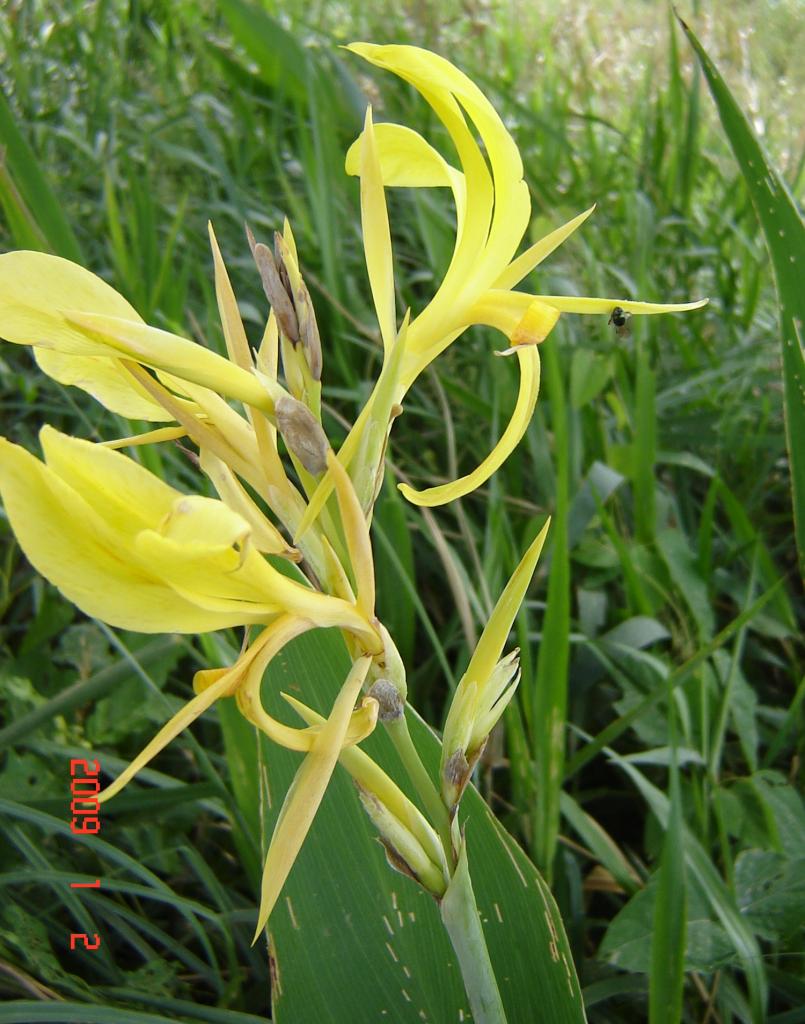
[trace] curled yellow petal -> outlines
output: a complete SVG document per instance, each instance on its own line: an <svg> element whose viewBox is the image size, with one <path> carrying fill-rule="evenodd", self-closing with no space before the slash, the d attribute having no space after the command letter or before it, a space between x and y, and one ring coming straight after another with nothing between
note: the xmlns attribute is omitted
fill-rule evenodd
<svg viewBox="0 0 805 1024"><path fill-rule="evenodd" d="M438 836L420 811L389 776L359 746L345 746L339 756L339 761L361 788L374 795L416 839L434 864L440 865L446 874L447 870L445 854ZM322 724L324 718L292 696L282 693L283 698L296 710L300 717L312 726Z"/></svg>
<svg viewBox="0 0 805 1024"><path fill-rule="evenodd" d="M267 627L231 667L205 670L196 674L193 685L196 694L158 733L154 738L120 775L117 779L99 794L98 798L101 803L114 796L151 760L172 741L175 737L209 708L219 698L232 695L248 670L249 666L272 638L272 627Z"/></svg>
<svg viewBox="0 0 805 1024"><path fill-rule="evenodd" d="M361 204L361 219L366 263L374 302L384 346L387 351L393 343L396 335L396 314L391 240L383 181L375 140L370 106L366 111L365 124L362 139L360 160Z"/></svg>
<svg viewBox="0 0 805 1024"><path fill-rule="evenodd" d="M383 184L387 187L451 187L451 171L460 174L419 133L405 126L386 122L373 125L374 141ZM358 176L361 172L362 148L364 144L363 132L350 147L345 157L345 169L348 175Z"/></svg>
<svg viewBox="0 0 805 1024"><path fill-rule="evenodd" d="M355 662L333 706L331 713L313 742L289 789L279 814L264 866L261 889L261 901L254 941L258 938L265 925L296 858L322 799L342 749L351 716L371 661L367 656Z"/></svg>
<svg viewBox="0 0 805 1024"><path fill-rule="evenodd" d="M520 366L520 384L518 398L510 420L497 445L474 471L452 482L419 491L404 483L398 485L405 498L416 505L434 507L462 497L482 485L503 464L522 438L532 417L538 396L540 380L540 361L537 346L519 346L516 352Z"/></svg>

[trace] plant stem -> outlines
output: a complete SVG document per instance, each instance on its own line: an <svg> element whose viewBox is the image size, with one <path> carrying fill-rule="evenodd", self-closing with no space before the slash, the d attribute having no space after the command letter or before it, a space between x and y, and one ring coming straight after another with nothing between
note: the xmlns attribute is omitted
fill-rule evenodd
<svg viewBox="0 0 805 1024"><path fill-rule="evenodd" d="M405 716L385 724L394 745L432 823L438 832L449 864L452 868L455 864L455 857L452 844L449 814L431 777L424 765L412 741Z"/></svg>
<svg viewBox="0 0 805 1024"><path fill-rule="evenodd" d="M486 943L469 873L465 843L462 843L456 870L440 905L442 920L457 956L475 1024L506 1024L506 1016Z"/></svg>

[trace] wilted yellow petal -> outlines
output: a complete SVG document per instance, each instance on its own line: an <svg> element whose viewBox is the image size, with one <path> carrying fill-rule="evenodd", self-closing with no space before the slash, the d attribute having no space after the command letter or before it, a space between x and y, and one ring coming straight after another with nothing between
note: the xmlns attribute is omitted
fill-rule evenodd
<svg viewBox="0 0 805 1024"><path fill-rule="evenodd" d="M594 205L559 228L551 232L535 243L513 261L492 284L493 289L507 290L513 288L529 273L569 237L592 213L596 209Z"/></svg>
<svg viewBox="0 0 805 1024"><path fill-rule="evenodd" d="M365 257L371 289L384 346L388 351L396 336L396 312L391 241L383 181L374 138L370 106L366 112L364 130L362 136L360 168L361 196L361 215Z"/></svg>
<svg viewBox="0 0 805 1024"><path fill-rule="evenodd" d="M375 591L374 567L371 543L367 522L349 476L331 449L327 456L328 471L333 475L341 518L345 534L357 592L357 607L368 620L374 617Z"/></svg>
<svg viewBox="0 0 805 1024"><path fill-rule="evenodd" d="M25 554L36 569L84 612L117 627L147 633L197 633L238 625L244 621L241 613L209 611L186 600L163 582L128 561L129 535L117 533L76 490L23 448L0 439L0 491L11 526Z"/></svg>
<svg viewBox="0 0 805 1024"><path fill-rule="evenodd" d="M331 712L294 778L281 809L269 847L262 878L260 911L254 941L258 938L265 925L315 816L340 754L353 710L371 661L367 656L358 660L353 666L334 704Z"/></svg>
<svg viewBox="0 0 805 1024"><path fill-rule="evenodd" d="M416 505L431 507L441 505L461 497L478 488L503 464L522 438L532 417L538 395L540 379L540 360L536 345L520 346L516 353L519 361L521 374L518 399L510 420L502 436L492 451L474 471L452 482L419 491L404 483L397 485L405 498Z"/></svg>

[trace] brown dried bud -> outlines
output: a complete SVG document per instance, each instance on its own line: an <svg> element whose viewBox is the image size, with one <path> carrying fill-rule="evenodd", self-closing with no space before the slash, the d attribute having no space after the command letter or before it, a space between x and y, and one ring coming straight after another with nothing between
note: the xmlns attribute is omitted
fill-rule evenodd
<svg viewBox="0 0 805 1024"><path fill-rule="evenodd" d="M277 426L289 449L299 460L308 472L316 476L326 471L329 443L322 427L307 407L299 401L289 396L283 396L276 401L275 410Z"/></svg>
<svg viewBox="0 0 805 1024"><path fill-rule="evenodd" d="M274 254L281 278L293 302L297 318L299 333L298 339L303 343L306 359L312 378L317 381L321 380L322 370L322 354L320 338L312 302L309 292L294 258L280 232L275 232Z"/></svg>
<svg viewBox="0 0 805 1024"><path fill-rule="evenodd" d="M265 244L256 242L251 231L247 226L247 236L254 260L258 269L265 294L274 311L278 323L282 332L295 344L300 340L299 325L290 292L283 281L271 250Z"/></svg>
<svg viewBox="0 0 805 1024"><path fill-rule="evenodd" d="M443 772L445 780L451 785L463 789L470 772L470 766L465 753L463 750L456 750L448 759L445 764Z"/></svg>
<svg viewBox="0 0 805 1024"><path fill-rule="evenodd" d="M398 720L404 715L404 702L397 688L389 679L379 678L371 687L368 692L368 696L374 698L379 703L379 720L385 722Z"/></svg>

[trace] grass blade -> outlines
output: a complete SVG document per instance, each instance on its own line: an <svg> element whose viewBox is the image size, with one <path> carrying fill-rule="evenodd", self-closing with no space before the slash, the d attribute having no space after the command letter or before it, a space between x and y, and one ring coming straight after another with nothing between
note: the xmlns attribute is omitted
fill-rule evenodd
<svg viewBox="0 0 805 1024"><path fill-rule="evenodd" d="M768 160L747 118L697 37L685 22L679 20L697 55L717 107L722 124L745 181L764 234L771 258L777 288L782 336L782 353L785 417L796 535L800 567L805 572L805 447L801 441L805 436L805 354L803 350L802 326L805 321L805 290L802 285L805 262L805 225L785 182Z"/></svg>

